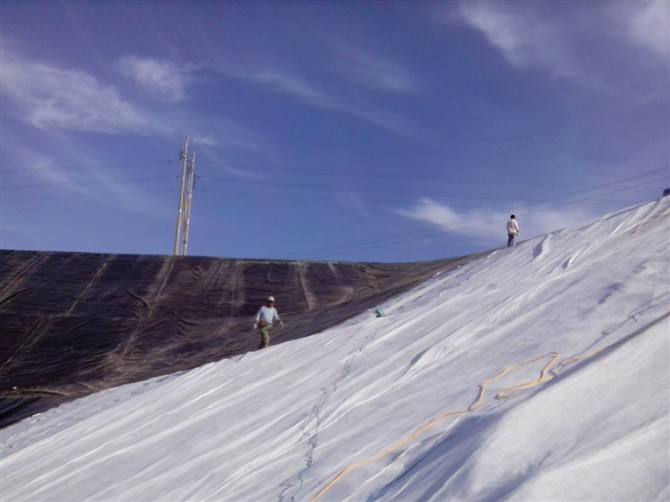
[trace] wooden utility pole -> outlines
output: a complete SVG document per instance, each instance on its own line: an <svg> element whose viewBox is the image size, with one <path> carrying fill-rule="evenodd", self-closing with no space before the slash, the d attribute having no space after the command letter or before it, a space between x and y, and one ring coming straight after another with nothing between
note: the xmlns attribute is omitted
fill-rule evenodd
<svg viewBox="0 0 670 502"><path fill-rule="evenodd" d="M180 161L182 169L180 181L179 206L175 233L174 256L182 256L187 254L189 232L193 191L195 186L195 152L189 160L189 140L187 136L183 149L180 154Z"/></svg>

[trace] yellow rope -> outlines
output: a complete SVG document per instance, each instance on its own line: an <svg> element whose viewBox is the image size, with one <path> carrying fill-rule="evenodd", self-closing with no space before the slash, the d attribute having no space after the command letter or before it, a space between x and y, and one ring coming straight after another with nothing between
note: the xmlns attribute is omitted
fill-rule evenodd
<svg viewBox="0 0 670 502"><path fill-rule="evenodd" d="M477 396L467 409L443 412L430 420L409 435L399 440L375 455L348 465L343 469L324 487L309 500L316 502L328 492L349 473L364 466L374 462L398 450L409 443L440 422L449 417L467 414L476 411L482 404L488 387L511 372L517 369L549 357L549 360L542 369L538 378L531 381L522 383L499 392L495 397L500 400L509 397L512 393L532 388L552 380L557 375L553 370L559 364L560 354L553 352L507 367L493 377L485 380L480 384ZM573 358L563 362L561 366L575 363L587 358L593 357L603 350L603 349L587 355Z"/></svg>
<svg viewBox="0 0 670 502"><path fill-rule="evenodd" d="M357 469L374 462L401 448L443 420L449 417L462 415L474 412L482 405L487 388L511 372L517 369L543 359L549 358L548 362L544 365L536 379L513 386L500 391L496 394L495 399L505 399L514 393L533 388L553 380L558 374L555 369L562 369L568 366L593 358L606 351L611 349L620 342L584 354L575 356L561 362L559 353L553 352L507 367L493 377L485 380L480 384L477 396L470 406L466 410L447 411L440 414L430 420L412 433L376 454L366 459L350 464L340 471L332 480L310 499L313 502L317 501L328 492L349 473ZM657 319L654 323L668 317L670 314L666 314Z"/></svg>

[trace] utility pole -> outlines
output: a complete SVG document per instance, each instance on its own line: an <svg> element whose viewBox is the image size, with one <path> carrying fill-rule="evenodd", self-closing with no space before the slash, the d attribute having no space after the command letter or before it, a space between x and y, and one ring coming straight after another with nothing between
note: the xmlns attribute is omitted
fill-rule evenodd
<svg viewBox="0 0 670 502"><path fill-rule="evenodd" d="M182 249L183 255L187 255L188 241L190 231L191 213L193 193L195 186L195 153L194 151L189 165L188 182L188 194L186 200L185 224L184 225Z"/></svg>
<svg viewBox="0 0 670 502"><path fill-rule="evenodd" d="M195 152L189 160L189 140L187 136L183 149L180 154L180 161L182 169L180 182L179 205L175 234L174 255L179 256L186 255L187 251L193 190L195 186Z"/></svg>

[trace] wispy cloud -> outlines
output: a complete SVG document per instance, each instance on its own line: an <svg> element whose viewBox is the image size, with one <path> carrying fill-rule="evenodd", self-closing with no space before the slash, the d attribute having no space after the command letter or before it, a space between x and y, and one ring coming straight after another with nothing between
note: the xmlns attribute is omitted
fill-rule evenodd
<svg viewBox="0 0 670 502"><path fill-rule="evenodd" d="M361 196L350 191L342 191L337 193L335 199L337 203L345 207L354 211L364 218L369 219L372 217L369 209Z"/></svg>
<svg viewBox="0 0 670 502"><path fill-rule="evenodd" d="M216 163L214 169L233 176L243 179L256 179L260 180L264 178L256 172L246 169L240 168L224 161Z"/></svg>
<svg viewBox="0 0 670 502"><path fill-rule="evenodd" d="M20 146L20 139L4 147L4 157L21 175L8 183L12 188L12 194L8 201L32 200L37 201L42 197L59 196L72 196L81 197L100 204L109 204L125 212L160 218L166 213L165 208L160 201L136 182L129 180L127 174L89 154L84 146L73 142L62 134L54 133L50 139L51 146L67 152L68 157L65 162L51 155ZM44 195L44 189L57 189L55 193Z"/></svg>
<svg viewBox="0 0 670 502"><path fill-rule="evenodd" d="M287 70L271 69L273 70L250 70L233 72L224 71L227 75L263 86L271 91L285 94L308 106L350 115L382 129L406 136L417 136L416 130L409 127L405 118L377 107L361 97L353 98L330 90L325 87Z"/></svg>
<svg viewBox="0 0 670 502"><path fill-rule="evenodd" d="M141 88L150 96L157 99L175 102L183 100L187 97L186 88L191 81L190 72L190 67L168 61L134 55L127 55L118 60L118 67L122 74Z"/></svg>
<svg viewBox="0 0 670 502"><path fill-rule="evenodd" d="M221 145L245 149L259 149L259 142L252 132L233 121L221 116L201 119L195 123L188 109L172 107L168 110L161 104L133 101L123 97L119 88L104 83L94 76L82 70L62 68L50 64L28 60L11 51L3 50L0 55L2 61L0 94L5 98L3 105L19 119L43 130L55 130L93 132L112 134L137 134L177 139L189 133L199 145L212 147ZM131 68L129 75L140 80L147 90L152 89L165 99L178 100L184 96L187 76L161 82L161 72L169 70L169 63L145 66L149 59L140 60L135 58L126 60L124 64Z"/></svg>
<svg viewBox="0 0 670 502"><path fill-rule="evenodd" d="M262 70L258 71L250 71L242 73L237 73L235 76L269 88L273 90L291 95L307 103L316 104L325 103L328 98L322 91L316 89L314 85L301 78L283 72L272 70Z"/></svg>
<svg viewBox="0 0 670 502"><path fill-rule="evenodd" d="M503 210L479 209L459 211L447 205L439 203L429 198L422 198L413 208L397 210L401 216L429 224L442 230L446 233L462 235L487 243L493 243L501 241L501 235L505 233L505 224L510 213L516 213L519 218L522 234L526 237L539 235L566 227L570 227L580 225L593 219L596 215L580 207L564 207L559 210L518 206Z"/></svg>
<svg viewBox="0 0 670 502"><path fill-rule="evenodd" d="M574 9L562 9L557 5L545 2L503 1L460 1L456 10L461 20L482 34L491 45L495 47L512 66L522 69L542 69L553 77L567 78L592 87L604 88L617 85L613 80L620 80L622 68L628 67L626 61L620 61L616 79L607 73L607 68L617 66L617 59L613 57L611 61L603 61L598 55L617 52L624 54L631 49L638 48L663 57L666 65L670 56L670 3L664 0L629 2L585 2L573 5ZM582 8L583 15L577 18Z"/></svg>
<svg viewBox="0 0 670 502"><path fill-rule="evenodd" d="M20 109L22 118L34 126L42 129L53 128L111 133L130 131L138 132L155 131L157 126L152 125L145 114L137 107L122 98L114 87L101 84L96 78L85 72L77 70L61 69L47 64L25 61L4 50L1 55L2 59L2 85L0 91L4 94Z"/></svg>
<svg viewBox="0 0 670 502"><path fill-rule="evenodd" d="M482 33L487 40L500 51L510 64L519 68L540 67L551 71L553 75L561 77L573 77L579 74L577 63L560 30L554 25L538 16L532 10L517 8L512 4L501 2L460 2L459 12L465 22Z"/></svg>
<svg viewBox="0 0 670 502"><path fill-rule="evenodd" d="M670 2L663 0L655 0L630 4L623 2L619 5L614 4L614 8L620 9L622 15L628 24L628 33L634 43L650 50L660 56L670 59Z"/></svg>
<svg viewBox="0 0 670 502"><path fill-rule="evenodd" d="M43 183L47 186L53 185L58 187L65 192L80 193L87 193L86 189L77 182L75 178L71 176L69 172L58 164L54 158L31 150L25 149L20 150L14 147L10 147L6 149L11 153L13 162L12 165L19 166L19 170L31 179Z"/></svg>
<svg viewBox="0 0 670 502"><path fill-rule="evenodd" d="M334 39L330 42L335 52L333 67L335 73L352 83L361 85L374 90L398 93L418 93L420 86L418 79L411 72L398 63L386 57L359 46L347 45L342 39Z"/></svg>
<svg viewBox="0 0 670 502"><path fill-rule="evenodd" d="M221 148L262 152L267 152L269 148L258 136L254 131L234 121L218 115L208 117L204 115L194 125L189 113L177 114L172 117L171 123L180 124L189 124L189 135L194 144L199 147L204 147L209 150Z"/></svg>
<svg viewBox="0 0 670 502"><path fill-rule="evenodd" d="M278 58L268 59L262 56L245 60L244 66L213 56L215 63L213 70L228 77L251 83L268 92L280 93L307 106L330 112L345 114L384 130L402 136L425 141L429 134L425 131L419 132L414 124L410 124L407 115L399 112L383 101L403 95L414 96L421 92L422 84L416 72L411 71L384 51L372 48L369 43L357 43L351 40L344 40L340 33L328 33L321 30L309 32L313 39L314 50L318 50L317 62L308 60L306 65L297 66L289 60Z"/></svg>

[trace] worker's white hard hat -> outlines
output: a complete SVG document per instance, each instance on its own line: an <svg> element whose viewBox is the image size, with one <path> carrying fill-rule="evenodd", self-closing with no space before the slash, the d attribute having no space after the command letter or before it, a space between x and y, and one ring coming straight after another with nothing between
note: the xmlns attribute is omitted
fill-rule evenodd
<svg viewBox="0 0 670 502"><path fill-rule="evenodd" d="M268 302L275 302L275 300L274 296L269 296L267 299Z"/></svg>

